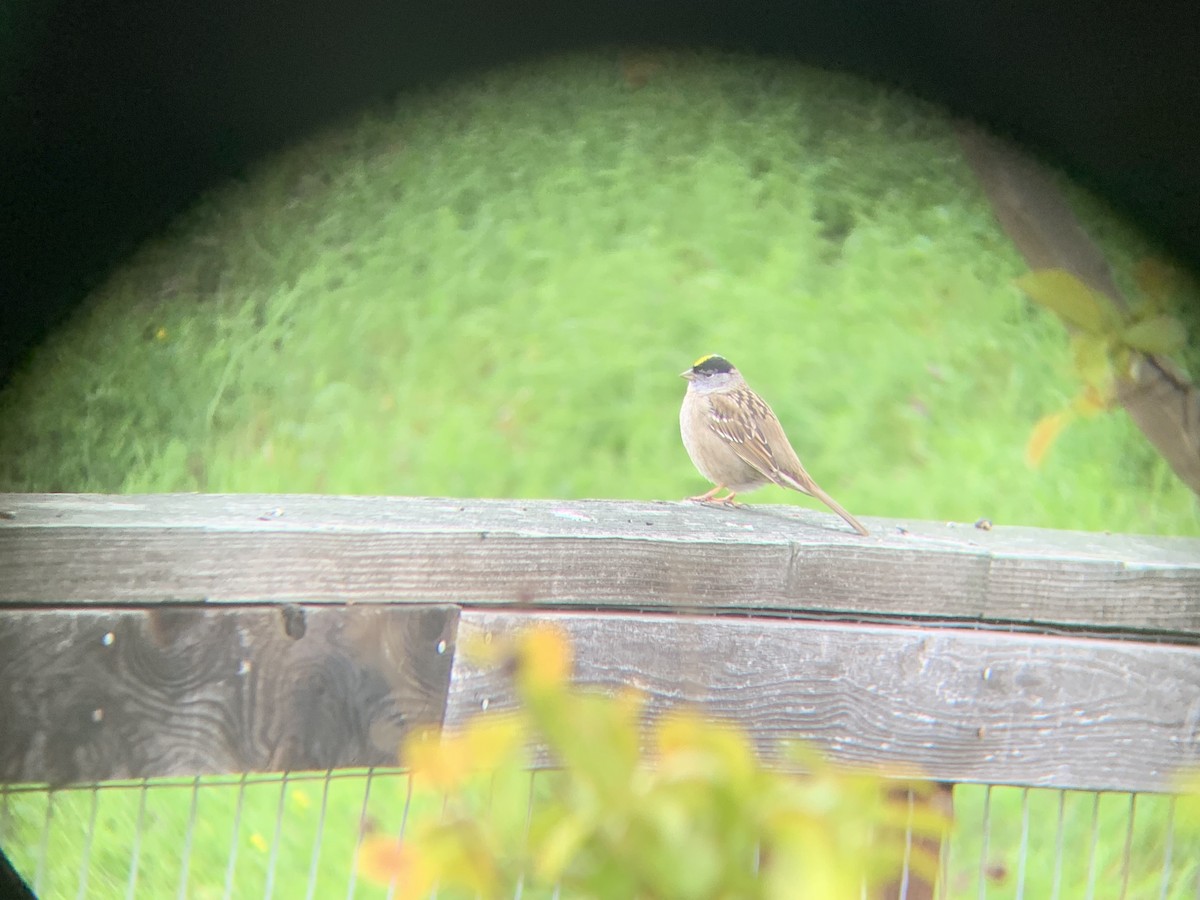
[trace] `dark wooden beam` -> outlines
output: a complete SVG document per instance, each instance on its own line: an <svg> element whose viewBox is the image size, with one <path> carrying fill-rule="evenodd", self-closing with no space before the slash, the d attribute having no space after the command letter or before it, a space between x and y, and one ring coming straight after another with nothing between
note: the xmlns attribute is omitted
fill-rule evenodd
<svg viewBox="0 0 1200 900"><path fill-rule="evenodd" d="M400 738L413 723L442 721L458 612L447 606L349 607L288 605L273 609L260 607L60 610L36 609L0 611L0 782L44 782L55 785L111 779L256 771L286 771L397 764Z"/></svg>
<svg viewBox="0 0 1200 900"><path fill-rule="evenodd" d="M617 607L685 612L731 610L1012 623L1044 628L1070 627L1165 632L1193 639L1200 636L1200 540L1070 532L998 526L987 532L969 524L865 519L873 535L860 538L833 515L790 506L760 506L734 510L671 502L461 500L253 495L0 495L0 603L18 604L291 601L534 604L552 607Z"/></svg>
<svg viewBox="0 0 1200 900"><path fill-rule="evenodd" d="M612 690L630 686L648 694L653 710L680 703L694 704L708 714L737 720L753 735L762 752L772 757L783 740L804 739L842 762L946 781L1039 786L1089 790L1168 791L1178 786L1174 779L1182 769L1200 767L1200 647L965 630L706 617L464 611L460 624L460 645L481 633L499 634L547 620L564 627L573 639L579 681ZM479 710L508 708L513 702L507 678L493 669L482 669L460 654L455 660L447 707L447 723L454 727Z"/></svg>

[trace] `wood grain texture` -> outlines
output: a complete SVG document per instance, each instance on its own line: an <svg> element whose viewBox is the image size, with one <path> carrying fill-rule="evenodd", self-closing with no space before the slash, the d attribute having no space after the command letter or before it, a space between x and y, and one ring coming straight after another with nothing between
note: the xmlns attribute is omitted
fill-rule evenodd
<svg viewBox="0 0 1200 900"><path fill-rule="evenodd" d="M997 527L988 532L966 525L864 519L874 534L860 538L834 515L788 506L759 506L737 511L684 503L445 500L438 499L248 495L0 495L0 603L38 604L185 601L434 602L592 607L614 606L677 611L746 610L910 617L1158 631L1200 636L1200 540Z"/></svg>
<svg viewBox="0 0 1200 900"><path fill-rule="evenodd" d="M401 735L415 722L440 722L444 708L458 611L450 607L286 607L274 608L165 608L157 610L8 610L0 615L0 781L63 784L109 779L261 771L319 770L336 767L396 764Z"/></svg>
<svg viewBox="0 0 1200 900"><path fill-rule="evenodd" d="M710 617L464 611L460 623L460 645L476 632L499 634L542 620L563 626L575 642L578 681L613 689L630 686L648 694L652 711L677 703L696 704L707 713L740 721L769 756L785 738L808 740L839 760L901 774L919 772L930 779L1097 790L1162 791L1172 788L1179 768L1200 766L1200 648L1089 639L946 629L809 623ZM454 662L447 707L447 725L458 725L477 710L509 708L513 701L505 678L460 656Z"/></svg>

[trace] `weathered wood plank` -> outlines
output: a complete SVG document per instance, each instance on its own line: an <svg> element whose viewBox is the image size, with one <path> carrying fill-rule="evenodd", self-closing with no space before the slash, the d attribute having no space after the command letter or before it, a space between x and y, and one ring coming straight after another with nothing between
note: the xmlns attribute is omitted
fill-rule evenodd
<svg viewBox="0 0 1200 900"><path fill-rule="evenodd" d="M730 609L819 612L1158 630L1200 636L1200 540L1005 528L982 531L968 525L866 519L874 534L863 539L832 515L794 507L763 506L732 510L683 503L448 500L437 499L247 495L0 495L0 603L211 601L354 601L615 606L686 611Z"/></svg>
<svg viewBox="0 0 1200 900"><path fill-rule="evenodd" d="M614 689L627 685L648 693L652 710L683 702L743 723L765 754L774 753L783 739L806 739L841 761L906 773L917 770L932 779L1097 790L1164 791L1179 768L1200 766L1200 648L1145 643L947 629L832 624L725 617L635 616L615 614L464 611L460 623L460 646L478 632L502 633L538 621L554 621L573 637L579 681ZM508 708L513 700L504 677L459 655L453 663L446 722L456 726L476 710Z"/></svg>
<svg viewBox="0 0 1200 900"><path fill-rule="evenodd" d="M400 737L413 723L442 721L458 612L453 607L379 607L288 606L277 608L165 608L157 610L11 610L0 613L0 781L60 784L108 779L253 771L289 771L372 765L396 765Z"/></svg>

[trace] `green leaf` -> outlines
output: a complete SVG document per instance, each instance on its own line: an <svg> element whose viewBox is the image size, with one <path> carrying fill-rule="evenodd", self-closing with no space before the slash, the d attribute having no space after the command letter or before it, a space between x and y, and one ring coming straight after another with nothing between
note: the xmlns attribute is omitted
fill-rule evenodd
<svg viewBox="0 0 1200 900"><path fill-rule="evenodd" d="M543 828L541 835L536 835L532 841L534 866L537 878L552 883L560 879L564 871L576 854L592 834L593 824L582 816L570 810L563 810L563 814Z"/></svg>
<svg viewBox="0 0 1200 900"><path fill-rule="evenodd" d="M1106 396L1111 392L1112 374L1112 362L1110 358L1108 340L1100 336L1089 334L1077 334L1071 337L1072 358L1076 372L1085 385L1094 388L1101 396Z"/></svg>
<svg viewBox="0 0 1200 900"><path fill-rule="evenodd" d="M1122 323L1121 313L1112 299L1089 288L1073 275L1063 269L1042 269L1029 272L1017 279L1016 284L1035 301L1055 313L1066 322L1090 334L1105 334L1118 332Z"/></svg>
<svg viewBox="0 0 1200 900"><path fill-rule="evenodd" d="M1124 330L1121 336L1121 341L1130 348L1154 355L1167 356L1176 353L1185 346L1187 335L1184 325L1176 318L1166 315L1158 315L1138 322Z"/></svg>

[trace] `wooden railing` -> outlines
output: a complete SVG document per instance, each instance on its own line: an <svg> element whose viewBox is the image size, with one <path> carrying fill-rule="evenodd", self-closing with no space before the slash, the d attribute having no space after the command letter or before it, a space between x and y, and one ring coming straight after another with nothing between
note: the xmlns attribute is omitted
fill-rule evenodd
<svg viewBox="0 0 1200 900"><path fill-rule="evenodd" d="M393 765L402 733L415 722L457 722L473 711L510 703L505 683L455 651L466 631L504 632L536 620L555 619L574 636L579 680L609 686L634 685L660 706L686 701L744 724L768 753L785 737L808 740L839 759L944 781L1130 791L1168 791L1179 771L1200 766L1200 540L867 519L873 536L858 537L833 517L792 507L717 508L675 503L517 501L246 495L0 495L0 781L60 785L118 778Z"/></svg>

